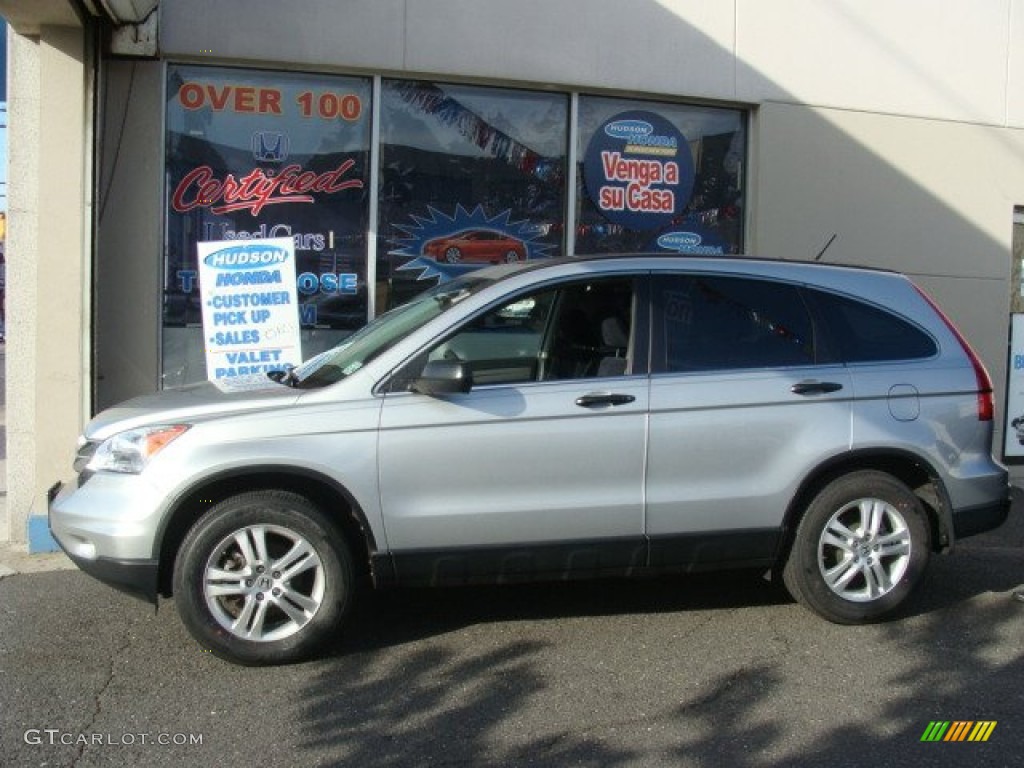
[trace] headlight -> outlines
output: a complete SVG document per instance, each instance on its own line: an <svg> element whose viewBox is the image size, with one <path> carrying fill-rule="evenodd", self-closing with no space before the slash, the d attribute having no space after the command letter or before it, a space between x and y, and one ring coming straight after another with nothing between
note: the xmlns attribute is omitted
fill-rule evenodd
<svg viewBox="0 0 1024 768"><path fill-rule="evenodd" d="M152 457L187 430L188 425L162 425L128 430L112 436L100 444L86 466L86 471L108 471L137 474L141 472Z"/></svg>

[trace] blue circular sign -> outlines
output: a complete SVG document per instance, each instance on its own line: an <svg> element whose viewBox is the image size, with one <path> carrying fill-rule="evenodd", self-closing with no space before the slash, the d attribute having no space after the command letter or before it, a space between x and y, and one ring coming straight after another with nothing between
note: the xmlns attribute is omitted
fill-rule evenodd
<svg viewBox="0 0 1024 768"><path fill-rule="evenodd" d="M693 192L695 171L688 141L671 122L657 114L644 111L626 111L613 116L593 134L584 158L584 179L587 190L597 209L610 221L632 230L646 231L666 227L683 212Z"/></svg>

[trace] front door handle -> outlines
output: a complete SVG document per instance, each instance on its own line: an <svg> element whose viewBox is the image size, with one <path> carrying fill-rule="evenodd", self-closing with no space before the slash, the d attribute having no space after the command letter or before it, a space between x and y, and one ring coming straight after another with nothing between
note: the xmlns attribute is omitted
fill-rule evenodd
<svg viewBox="0 0 1024 768"><path fill-rule="evenodd" d="M795 384L790 388L794 394L803 395L822 394L834 392L842 389L842 384L835 382L803 381Z"/></svg>
<svg viewBox="0 0 1024 768"><path fill-rule="evenodd" d="M635 397L627 394L596 393L581 396L574 401L577 406L590 408L604 406L617 406L635 402Z"/></svg>

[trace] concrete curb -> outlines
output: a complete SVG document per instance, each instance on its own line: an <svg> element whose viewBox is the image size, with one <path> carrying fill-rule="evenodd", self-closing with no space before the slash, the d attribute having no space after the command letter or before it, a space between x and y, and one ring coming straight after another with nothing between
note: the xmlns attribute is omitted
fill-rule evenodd
<svg viewBox="0 0 1024 768"><path fill-rule="evenodd" d="M38 554L30 554L24 546L13 545L6 542L0 542L0 579L11 575L75 569L74 563L62 552Z"/></svg>

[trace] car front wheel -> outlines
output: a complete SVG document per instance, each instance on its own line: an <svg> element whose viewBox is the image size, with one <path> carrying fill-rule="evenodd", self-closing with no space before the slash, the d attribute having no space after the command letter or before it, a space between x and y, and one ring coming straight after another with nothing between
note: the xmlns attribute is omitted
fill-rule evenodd
<svg viewBox="0 0 1024 768"><path fill-rule="evenodd" d="M839 478L826 485L811 502L797 528L791 552L783 571L784 583L793 597L828 620L843 624L863 623L877 620L894 611L903 603L920 581L926 569L931 549L929 524L921 502L905 484L884 472L860 471Z"/></svg>
<svg viewBox="0 0 1024 768"><path fill-rule="evenodd" d="M314 505L301 496L285 491L257 491L228 498L202 517L187 534L175 562L174 583L177 607L185 625L202 646L221 658L248 665L287 663L306 658L319 648L340 626L351 602L353 583L352 557L340 536Z"/></svg>

